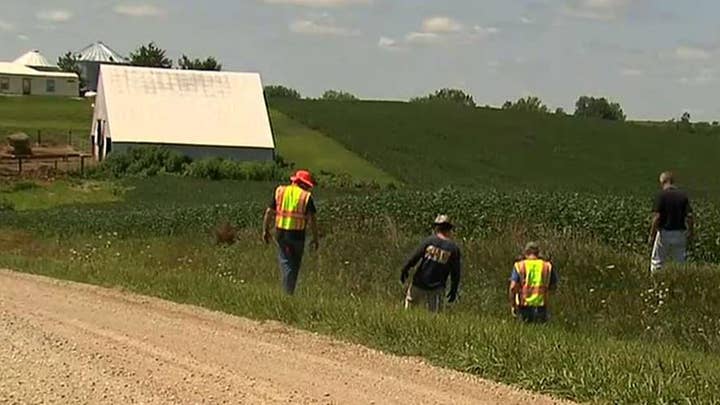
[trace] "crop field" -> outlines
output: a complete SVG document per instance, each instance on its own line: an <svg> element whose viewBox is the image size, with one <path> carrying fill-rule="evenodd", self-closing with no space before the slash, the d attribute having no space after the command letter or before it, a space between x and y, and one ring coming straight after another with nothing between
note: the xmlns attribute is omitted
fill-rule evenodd
<svg viewBox="0 0 720 405"><path fill-rule="evenodd" d="M623 193L647 192L655 189L658 172L671 169L679 174L682 183L697 196L720 196L716 159L720 151L720 135L692 134L638 124L579 119L573 117L494 110L485 108L471 109L445 106L369 101L346 103L311 101L271 100L270 105L292 118L337 140L348 148L397 178L413 185L437 187L452 185L479 187L506 187Z"/></svg>
<svg viewBox="0 0 720 405"><path fill-rule="evenodd" d="M9 183L0 185L0 267L124 289L258 319L272 319L398 354L424 357L432 363L569 399L613 403L711 403L720 401L720 319L716 314L720 301L720 205L712 198L720 192L710 151L719 141L711 136L661 132L656 128L553 117L528 116L482 109L471 112L451 108L368 102L348 103L271 101L275 127L294 128L294 154L316 160L301 138L320 139L341 157L325 166L340 171L350 155L354 173L366 173L378 182L399 180L403 185L389 187L319 187L315 193L321 229L320 251L307 253L295 298L281 296L274 248L260 241L261 216L276 184L268 182L214 181L169 175L104 179L72 177L48 184ZM403 292L399 280L400 267L409 252L429 231L428 222L440 212L449 213L457 224L456 237L463 251L463 278L459 301L439 316L402 309ZM670 266L664 273L649 277L648 217L659 170L675 168L692 191L698 226L689 266ZM514 259L528 240L539 240L560 274L560 288L551 300L552 321L547 325L529 328L512 321L507 302L507 282ZM237 229L237 242L230 246L217 244L212 231L225 220Z"/></svg>

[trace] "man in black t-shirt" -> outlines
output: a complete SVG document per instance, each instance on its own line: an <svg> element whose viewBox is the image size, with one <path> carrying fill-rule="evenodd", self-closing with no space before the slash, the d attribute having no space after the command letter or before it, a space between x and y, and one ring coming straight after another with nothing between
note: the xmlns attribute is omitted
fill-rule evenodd
<svg viewBox="0 0 720 405"><path fill-rule="evenodd" d="M694 222L691 205L686 194L675 186L673 174L669 172L665 172L660 175L660 182L662 189L656 197L653 209L653 216L649 241L653 245L650 271L655 272L661 270L665 262L670 258L682 264L686 261L688 241L692 240L694 228Z"/></svg>
<svg viewBox="0 0 720 405"><path fill-rule="evenodd" d="M448 276L451 278L451 287L447 297L450 304L457 299L461 273L461 256L459 247L451 239L453 226L446 215L439 215L434 222L434 235L426 238L407 261L402 270L400 281L404 284L409 277L411 268L417 266L412 281L407 290L405 305L406 310L409 306L424 305L432 312L438 312L442 309Z"/></svg>

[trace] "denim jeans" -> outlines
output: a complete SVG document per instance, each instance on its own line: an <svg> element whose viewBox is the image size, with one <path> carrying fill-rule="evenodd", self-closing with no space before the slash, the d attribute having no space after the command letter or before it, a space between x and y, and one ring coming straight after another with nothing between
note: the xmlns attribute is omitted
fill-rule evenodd
<svg viewBox="0 0 720 405"><path fill-rule="evenodd" d="M305 240L295 240L286 238L278 239L278 257L279 265L282 277L282 286L285 292L290 295L294 294L301 265L305 244Z"/></svg>
<svg viewBox="0 0 720 405"><path fill-rule="evenodd" d="M522 322L527 323L543 323L547 322L548 318L547 307L519 307L519 318Z"/></svg>
<svg viewBox="0 0 720 405"><path fill-rule="evenodd" d="M657 234L653 247L650 270L653 273L659 271L667 261L671 259L678 263L685 263L687 252L687 235L686 231L674 231L660 230Z"/></svg>

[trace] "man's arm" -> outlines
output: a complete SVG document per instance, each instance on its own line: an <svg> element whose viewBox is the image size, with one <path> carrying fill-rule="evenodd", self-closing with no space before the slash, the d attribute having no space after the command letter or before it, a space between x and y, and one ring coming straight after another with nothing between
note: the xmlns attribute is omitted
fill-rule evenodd
<svg viewBox="0 0 720 405"><path fill-rule="evenodd" d="M461 276L461 264L462 260L459 248L453 261L450 275L451 277L451 287L449 292L448 297L449 302L454 302L457 298Z"/></svg>
<svg viewBox="0 0 720 405"><path fill-rule="evenodd" d="M311 241L311 245L316 251L319 247L319 235L317 221L316 214L312 213L313 214L308 214L307 220L308 222L308 226L310 229L312 239Z"/></svg>
<svg viewBox="0 0 720 405"><path fill-rule="evenodd" d="M655 242L656 236L658 232L660 224L660 213L658 212L653 212L651 223L650 236L649 234L648 241L651 245Z"/></svg>
<svg viewBox="0 0 720 405"><path fill-rule="evenodd" d="M520 292L520 276L514 266L511 275L509 288L508 293L509 302L514 314L514 312L518 305L517 301L517 297Z"/></svg>
<svg viewBox="0 0 720 405"><path fill-rule="evenodd" d="M401 282L405 284L405 282L409 276L409 270L417 264L424 255L427 244L424 241L413 253L407 260L402 269L401 276Z"/></svg>
<svg viewBox="0 0 720 405"><path fill-rule="evenodd" d="M265 211L263 219L263 240L265 243L269 243L271 238L271 229L275 215L275 210L268 207Z"/></svg>

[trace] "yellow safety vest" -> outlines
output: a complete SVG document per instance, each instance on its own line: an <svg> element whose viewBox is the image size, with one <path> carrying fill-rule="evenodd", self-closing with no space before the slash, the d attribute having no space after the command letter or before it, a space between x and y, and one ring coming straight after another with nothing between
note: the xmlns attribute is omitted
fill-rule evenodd
<svg viewBox="0 0 720 405"><path fill-rule="evenodd" d="M311 193L294 184L287 186L280 186L275 190L276 212L276 228L283 230L304 230L307 222L307 206L311 196Z"/></svg>
<svg viewBox="0 0 720 405"><path fill-rule="evenodd" d="M542 307L547 305L547 300L552 268L552 264L540 259L529 259L520 261L515 264L515 270L519 273L522 289L520 295L520 306L537 307Z"/></svg>

